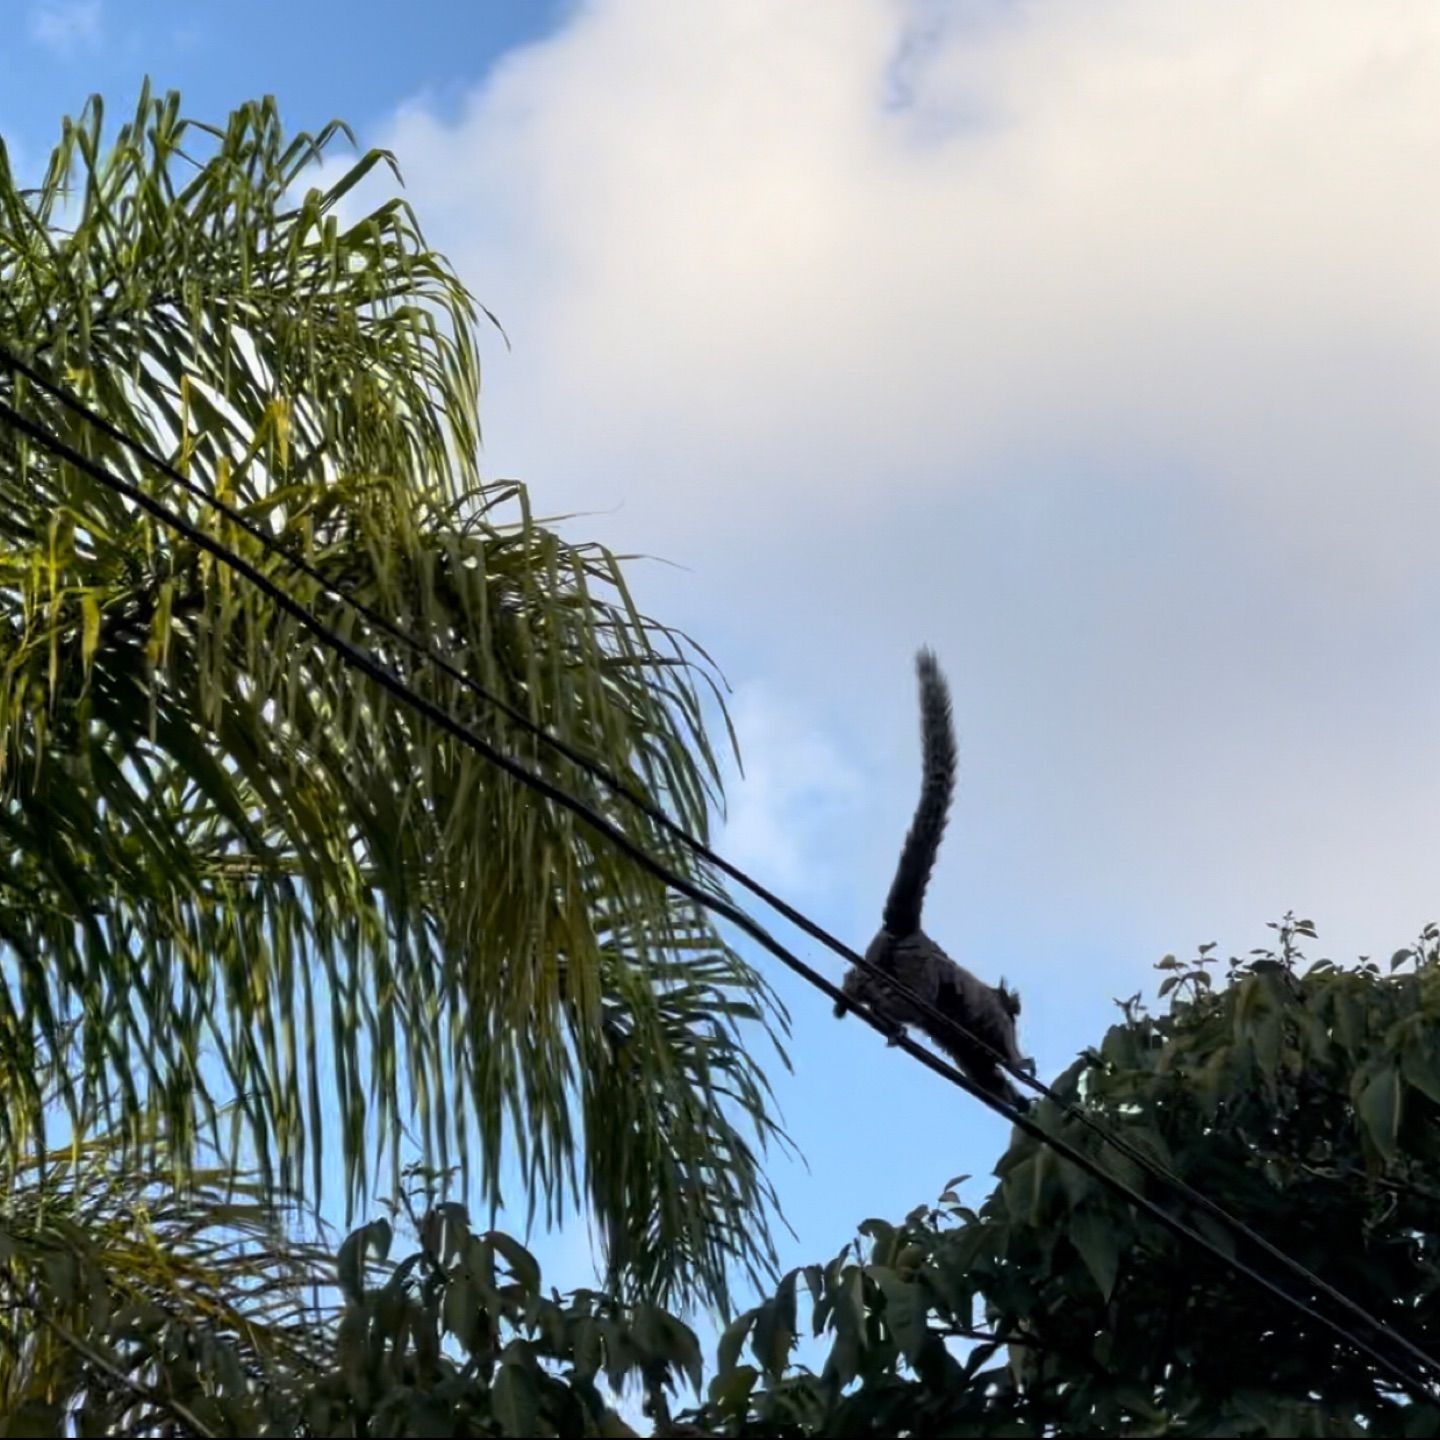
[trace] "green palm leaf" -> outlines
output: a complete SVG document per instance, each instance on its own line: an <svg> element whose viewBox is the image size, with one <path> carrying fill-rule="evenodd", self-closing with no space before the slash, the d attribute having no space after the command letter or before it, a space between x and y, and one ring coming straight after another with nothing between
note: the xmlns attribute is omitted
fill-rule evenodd
<svg viewBox="0 0 1440 1440"><path fill-rule="evenodd" d="M63 1434L66 1414L82 1434L160 1433L177 1421L184 1433L259 1433L276 1418L297 1421L307 1386L329 1363L334 1306L320 1307L317 1286L333 1284L334 1267L326 1248L297 1240L288 1231L295 1207L253 1176L195 1166L183 1195L171 1190L163 1143L156 1135L160 1164L125 1158L116 1136L103 1135L19 1167L0 1190L0 1418L6 1434Z"/></svg>

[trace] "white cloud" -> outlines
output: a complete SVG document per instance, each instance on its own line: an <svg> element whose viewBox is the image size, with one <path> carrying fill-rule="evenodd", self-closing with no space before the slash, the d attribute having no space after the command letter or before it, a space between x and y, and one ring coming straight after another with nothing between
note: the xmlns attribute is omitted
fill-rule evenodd
<svg viewBox="0 0 1440 1440"><path fill-rule="evenodd" d="M1206 5L1123 0L1081 7L1016 4L988 25L940 24L974 7L930 6L930 43L906 46L922 11L871 0L693 8L617 0L587 7L564 34L511 59L448 127L417 105L399 116L391 136L421 202L457 217L446 236L544 374L543 405L585 417L585 454L726 457L725 483L677 498L641 465L626 475L626 493L688 524L697 501L721 520L766 508L834 504L839 481L864 511L921 488L983 482L998 458L1104 453L1118 441L1134 453L1185 457L1247 511L1353 547L1354 523L1415 555L1407 508L1425 497L1419 456L1434 456L1440 293L1433 266L1440 208L1429 180L1440 155L1430 104L1440 80L1440 13L1415 0L1381 0L1362 9L1283 0ZM1383 443L1391 477L1360 506L1355 463ZM910 104L894 105L896 58L912 52L902 70ZM579 460L580 436L554 457Z"/></svg>
<svg viewBox="0 0 1440 1440"><path fill-rule="evenodd" d="M1212 937L1246 949L1289 904L1314 915L1333 954L1400 944L1436 905L1440 594L1431 556L1440 527L1440 243L1439 10L1420 0L1341 6L1302 0L1098 0L1089 4L811 0L678 7L665 0L596 0L553 37L504 61L451 122L412 102L376 138L396 148L421 217L516 343L490 352L485 422L492 471L526 476L543 511L597 510L580 531L692 564L691 573L643 572L647 608L694 631L726 666L761 678L823 721L832 752L867 755L862 790L789 848L807 794L780 741L751 742L752 799L739 792L726 843L783 884L804 884L827 859L830 888L880 902L916 783L909 652L929 640L950 671L964 743L963 789L933 898L936 934L1032 991L1026 1024L1070 1045L1071 996L1133 989L1162 951ZM1105 956L1105 976L1072 963L1078 949Z"/></svg>
<svg viewBox="0 0 1440 1440"><path fill-rule="evenodd" d="M858 770L833 739L795 705L777 698L772 686L756 683L741 687L730 709L744 763L744 776L733 773L726 779L727 813L719 844L727 858L768 885L808 900L824 894L836 882L838 854L834 836L852 830L862 788Z"/></svg>
<svg viewBox="0 0 1440 1440"><path fill-rule="evenodd" d="M99 42L102 25L101 0L42 0L31 8L29 19L29 32L32 40L62 56L67 56L82 48L91 48Z"/></svg>

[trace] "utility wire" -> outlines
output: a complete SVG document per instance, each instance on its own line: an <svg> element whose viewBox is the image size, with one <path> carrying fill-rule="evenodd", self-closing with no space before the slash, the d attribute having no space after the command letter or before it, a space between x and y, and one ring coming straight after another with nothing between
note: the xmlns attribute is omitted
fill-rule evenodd
<svg viewBox="0 0 1440 1440"><path fill-rule="evenodd" d="M445 674L597 780L698 856L747 890L828 949L888 987L940 1031L978 1048L1021 1084L1047 1098L1063 1112L1126 1157L1358 1319L1383 1334L1388 1328L1352 1299L1269 1241L1152 1155L1140 1149L1069 1100L906 985L891 971L870 961L720 855L598 761L569 745L454 665L447 656L329 579L319 568L279 543L268 531L193 480L0 343L0 362L28 379L201 502L215 510L376 628L432 663ZM1429 1368L1440 1369L1433 1357L1396 1333L1391 1338ZM840 1002L845 1009L854 1008L847 997Z"/></svg>
<svg viewBox="0 0 1440 1440"><path fill-rule="evenodd" d="M944 1014L882 967L870 962L705 845L645 798L637 795L610 770L553 735L453 665L446 656L334 584L319 569L279 544L269 533L198 484L0 344L0 362L25 375L80 416L256 538L267 551L278 555L379 629L426 658L458 682L591 775L692 850L839 955L888 986L941 1030L978 1046L1021 1083L1047 1097L1064 1112L1135 1163L1262 1250L1289 1271L1380 1332L1389 1336L1429 1368L1440 1368L1428 1354L1392 1331L1351 1299L1250 1228L1151 1155L1134 1146L1003 1055L952 1017ZM841 998L844 1008L855 1008L847 996Z"/></svg>
<svg viewBox="0 0 1440 1440"><path fill-rule="evenodd" d="M324 593L353 610L374 627L431 662L436 668L598 781L702 859L746 889L785 918L845 960L889 987L935 1026L988 1052L1003 1069L1064 1107L1065 1102L1052 1090L918 994L890 971L864 957L709 847L602 763L574 748L458 668L442 651L398 625L330 579L316 565L282 545L267 530L192 479L0 343L0 363L26 377L74 413L259 542L262 547L314 582ZM1152 1166L1155 1162L1136 1150L1137 1163ZM838 1002L847 1010L854 1007L846 996Z"/></svg>
<svg viewBox="0 0 1440 1440"><path fill-rule="evenodd" d="M844 1004L898 1047L1124 1197L1174 1233L1190 1241L1360 1349L1428 1401L1435 1397L1384 1353L1253 1268L1231 1256L1063 1140L1042 1129L1013 1106L986 1093L955 1068L855 1002L775 940L746 913L655 860L620 829L579 800L495 749L467 726L417 692L380 661L333 630L250 562L123 478L113 474L1 401L0 418L45 448L137 504L190 541L246 577L335 653L505 772L580 817L668 887L732 923L834 1001ZM21 361L0 344L0 360L21 372L246 530L401 641L430 655L435 662L591 773L603 778L609 773L479 687L437 653L336 588L309 564L292 556L264 532ZM1440 1370L1429 1355L1241 1223L1146 1154L1114 1135L1033 1077L1005 1063L1009 1069L1143 1167L1252 1240L1297 1275L1332 1298L1429 1369ZM610 786L815 937L887 983L945 1027L991 1049L880 968L871 964L704 846L612 776Z"/></svg>
<svg viewBox="0 0 1440 1440"><path fill-rule="evenodd" d="M1278 1249L1157 1160L1109 1129L905 984L894 972L869 960L709 847L603 764L580 751L483 686L431 644L396 623L327 577L319 567L278 542L269 531L212 493L1 343L0 363L29 379L79 417L258 541L266 551L280 557L331 597L407 648L591 776L703 860L753 894L780 915L865 974L881 981L940 1030L981 1050L1022 1085L1036 1091L1148 1172L1166 1180L1190 1201L1235 1230L1372 1325L1378 1323L1346 1297Z"/></svg>

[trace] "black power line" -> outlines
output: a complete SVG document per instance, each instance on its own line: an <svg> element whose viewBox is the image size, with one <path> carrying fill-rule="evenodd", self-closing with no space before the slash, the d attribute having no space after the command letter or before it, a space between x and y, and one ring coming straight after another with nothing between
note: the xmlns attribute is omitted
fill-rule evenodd
<svg viewBox="0 0 1440 1440"><path fill-rule="evenodd" d="M1421 1399L1433 1400L1431 1392L1381 1350L1247 1264L1228 1255L1205 1237L1064 1141L1038 1126L1019 1110L980 1089L968 1077L853 1000L783 946L746 913L654 859L619 828L569 793L494 748L473 730L417 692L372 654L342 637L246 559L125 479L113 474L2 401L0 418L52 453L129 499L191 542L247 578L333 652L515 779L581 818L668 887L733 924L834 1001L842 1001L891 1042L1135 1205L1175 1234L1189 1241L1368 1355ZM609 773L486 692L429 648L331 585L323 576L276 545L272 538L0 346L0 359L26 375L262 541L402 641L432 656L436 663L601 779ZM1117 1137L1028 1074L1008 1068L1146 1169L1227 1223L1429 1369L1440 1370L1433 1358L1244 1225L1149 1156ZM749 879L611 776L608 784L807 931L886 982L922 1011L931 1009L925 1001ZM936 1010L936 1020L963 1035L970 1033Z"/></svg>
<svg viewBox="0 0 1440 1440"><path fill-rule="evenodd" d="M871 962L695 837L601 763L570 746L458 668L445 655L330 580L318 567L279 544L271 534L196 482L31 365L0 344L0 363L25 376L76 414L256 539L268 552L277 555L382 632L400 642L594 778L688 848L843 959L889 987L936 1028L989 1054L999 1067L1023 1085L1042 1094L1066 1114L1162 1183L1246 1240L1291 1273L1365 1323L1383 1332L1385 1327L1355 1301L1283 1251L1150 1154L1143 1151L1074 1104L903 983L892 971ZM1392 1337L1427 1367L1437 1368L1434 1359L1400 1335Z"/></svg>
<svg viewBox="0 0 1440 1440"><path fill-rule="evenodd" d="M314 582L323 592L353 610L373 626L432 663L439 670L591 776L697 855L846 961L888 986L935 1026L989 1053L1004 1070L1066 1109L1068 1104L1047 1086L903 983L894 973L864 957L708 846L600 762L580 751L480 684L425 640L404 629L330 579L316 565L286 548L261 526L185 474L0 343L0 363L23 375L87 422L259 542L262 547ZM1138 1150L1133 1152L1137 1163L1152 1167L1155 1162ZM839 1003L848 1011L854 1003L844 996Z"/></svg>
<svg viewBox="0 0 1440 1440"><path fill-rule="evenodd" d="M440 671L597 780L698 856L741 886L847 962L886 985L934 1027L982 1051L1021 1084L1044 1096L1077 1122L1211 1216L1230 1227L1310 1285L1370 1325L1379 1323L1354 1301L1282 1251L1155 1158L1114 1132L956 1020L903 983L894 972L869 960L709 847L597 760L574 748L458 668L445 654L336 584L312 563L279 543L267 530L192 479L0 343L0 363L23 375L80 417L258 541L267 552L276 555L380 631L434 664ZM1417 1357L1434 1366L1432 1358L1417 1350Z"/></svg>

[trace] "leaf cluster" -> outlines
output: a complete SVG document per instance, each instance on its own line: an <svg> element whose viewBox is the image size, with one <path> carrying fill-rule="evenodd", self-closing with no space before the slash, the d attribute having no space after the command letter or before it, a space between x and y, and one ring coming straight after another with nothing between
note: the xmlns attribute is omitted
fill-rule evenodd
<svg viewBox="0 0 1440 1440"><path fill-rule="evenodd" d="M953 1189L897 1226L873 1220L831 1264L796 1271L727 1332L699 1424L728 1435L964 1434L1428 1435L1440 1432L1440 1409L1405 1397L1366 1356L1156 1225L1042 1145L1017 1133L996 1168L998 1186L974 1209ZM1307 964L1297 945L1314 927L1286 916L1274 945L1220 967L1206 946L1193 964L1162 960L1169 1010L1152 1014L1136 998L1123 1003L1123 1018L1055 1084L1060 1096L1225 1209L1432 1355L1440 1354L1440 1112L1440 933L1432 927L1388 966ZM1031 1113L1044 1128L1091 1154L1127 1184L1161 1201L1223 1249L1257 1263L1258 1253L1233 1231L1175 1198L1153 1171L1110 1149L1062 1107L1044 1100ZM798 1292L809 1300L809 1330L830 1347L819 1374L795 1364Z"/></svg>
<svg viewBox="0 0 1440 1440"><path fill-rule="evenodd" d="M0 1188L0 1435L132 1433L249 1434L293 1433L300 1416L290 1396L294 1376L310 1374L327 1356L327 1318L310 1298L312 1287L334 1271L326 1252L291 1235L297 1209L251 1176L196 1167L183 1194L174 1188L174 1166L127 1157L114 1137L102 1136L19 1167Z"/></svg>
<svg viewBox="0 0 1440 1440"><path fill-rule="evenodd" d="M442 1199L430 1176L392 1212L415 1232L419 1249L392 1264L393 1220L377 1220L345 1239L334 1270L340 1305L315 1325L307 1351L257 1351L248 1388L226 1391L228 1371L166 1370L178 1341L149 1369L198 1416L246 1412L266 1434L625 1434L614 1393L638 1384L658 1435L1436 1435L1440 1408L1397 1393L1387 1371L1217 1262L1176 1240L1042 1145L1018 1133L996 1167L997 1185L978 1206L962 1199L966 1176L896 1224L871 1219L831 1263L798 1268L726 1328L703 1404L677 1415L671 1407L682 1380L699 1389L700 1357L692 1332L657 1306L596 1292L546 1293L534 1258L507 1235L472 1229L465 1210ZM1130 998L1119 1022L1058 1081L1057 1092L1154 1160L1153 1169L1110 1151L1064 1107L1045 1100L1033 1110L1042 1125L1095 1155L1131 1186L1165 1200L1225 1251L1246 1243L1201 1212L1187 1213L1155 1173L1176 1173L1431 1354L1440 1348L1434 1203L1440 1191L1427 1046L1440 1018L1440 933L1432 928L1389 966L1306 964L1296 944L1314 928L1286 917L1277 944L1220 967L1207 946L1193 963L1161 962L1169 1008L1157 1014ZM104 1393L107 1375L90 1350L61 1346L69 1395ZM1398 1101L1376 1105L1373 1091L1392 1070ZM815 1371L797 1357L819 1341L824 1359Z"/></svg>
<svg viewBox="0 0 1440 1440"><path fill-rule="evenodd" d="M614 1410L614 1397L632 1380L645 1392L647 1413L667 1425L669 1398L683 1378L697 1391L701 1380L700 1346L692 1330L657 1306L642 1301L631 1306L593 1290L546 1294L537 1262L519 1242L500 1231L474 1232L463 1206L442 1202L416 1216L420 1249L384 1269L365 1264L371 1251L383 1262L395 1236L389 1221L376 1221L349 1235L339 1251L338 1271L345 1302L335 1335L334 1362L309 1386L302 1409L313 1434L568 1436L633 1434Z"/></svg>
<svg viewBox="0 0 1440 1440"><path fill-rule="evenodd" d="M616 1436L632 1434L614 1407L622 1389L640 1387L648 1414L668 1426L670 1398L684 1381L697 1394L701 1381L700 1349L693 1331L659 1307L583 1289L565 1297L544 1288L538 1264L523 1246L502 1231L473 1231L464 1206L438 1199L432 1171L389 1208L419 1246L397 1261L389 1257L397 1225L379 1218L347 1235L335 1254L288 1238L296 1213L275 1204L255 1177L199 1173L183 1194L129 1160L114 1142L96 1141L21 1173L3 1196L6 1218L0 1237L0 1435L155 1433L214 1435Z"/></svg>

